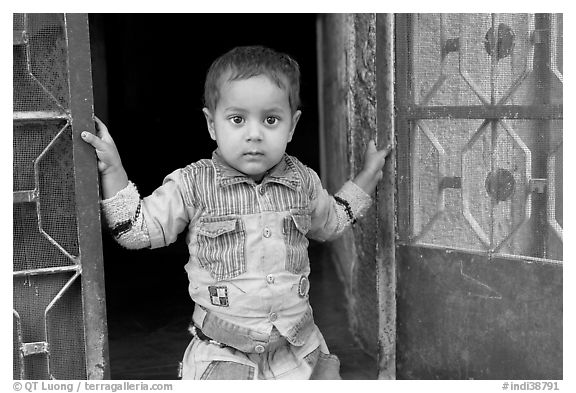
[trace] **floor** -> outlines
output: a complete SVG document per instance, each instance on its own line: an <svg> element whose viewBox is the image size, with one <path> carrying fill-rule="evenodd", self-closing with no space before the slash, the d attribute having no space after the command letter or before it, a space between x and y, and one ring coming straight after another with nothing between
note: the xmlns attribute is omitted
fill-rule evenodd
<svg viewBox="0 0 576 393"><path fill-rule="evenodd" d="M191 300L181 301L182 295L159 299L142 297L144 305L140 305L130 298L135 291L123 292L107 289L108 312L109 350L112 379L151 379L164 380L177 379L177 366L190 339L187 329L190 318ZM376 379L377 374L376 360L361 350L355 343L349 330L344 302L343 287L330 263L321 263L314 261L323 250L321 244L310 248L312 272L310 276L311 284L310 297L317 325L321 330L332 353L337 354L341 362L341 377L346 380L361 380ZM118 306L121 302L114 298L119 295L133 304L129 307ZM150 299L157 299L163 304L150 304ZM107 287L115 283L108 279ZM140 277L139 284L147 279Z"/></svg>

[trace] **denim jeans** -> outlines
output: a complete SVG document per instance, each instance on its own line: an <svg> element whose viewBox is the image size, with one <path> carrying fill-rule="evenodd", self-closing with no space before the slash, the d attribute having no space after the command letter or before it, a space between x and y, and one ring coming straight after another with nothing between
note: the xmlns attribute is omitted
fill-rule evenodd
<svg viewBox="0 0 576 393"><path fill-rule="evenodd" d="M182 363L182 379L210 379L233 380L266 379L341 379L339 373L340 363L337 357L329 352L320 332L316 326L314 333L317 339L313 339L301 346L294 346L281 337L276 345L271 345L265 353L245 353L230 347L222 347L194 337L185 352Z"/></svg>

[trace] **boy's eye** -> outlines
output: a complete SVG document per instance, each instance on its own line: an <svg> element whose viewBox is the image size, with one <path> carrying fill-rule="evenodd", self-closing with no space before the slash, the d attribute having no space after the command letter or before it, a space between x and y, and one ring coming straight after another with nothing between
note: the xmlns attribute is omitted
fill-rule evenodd
<svg viewBox="0 0 576 393"><path fill-rule="evenodd" d="M279 119L276 117L272 116L268 116L265 121L268 125L274 125L278 123Z"/></svg>
<svg viewBox="0 0 576 393"><path fill-rule="evenodd" d="M243 120L244 119L240 116L233 116L229 118L230 121L235 124L242 124Z"/></svg>

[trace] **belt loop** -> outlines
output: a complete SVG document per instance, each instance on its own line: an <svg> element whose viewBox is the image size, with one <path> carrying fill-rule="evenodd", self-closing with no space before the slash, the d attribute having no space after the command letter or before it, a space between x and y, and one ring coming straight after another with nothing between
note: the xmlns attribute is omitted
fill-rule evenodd
<svg viewBox="0 0 576 393"><path fill-rule="evenodd" d="M206 318L207 312L203 307L196 304L194 310L192 319L193 321L197 326L202 327L204 323L204 319Z"/></svg>

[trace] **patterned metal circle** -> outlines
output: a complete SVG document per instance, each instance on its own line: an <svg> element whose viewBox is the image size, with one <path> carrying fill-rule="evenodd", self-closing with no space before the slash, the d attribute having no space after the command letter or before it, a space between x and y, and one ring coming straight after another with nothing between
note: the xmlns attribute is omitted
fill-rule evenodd
<svg viewBox="0 0 576 393"><path fill-rule="evenodd" d="M488 194L494 199L498 201L505 201L511 198L515 188L515 180L513 174L509 171L505 169L499 168L494 171L490 172L487 177L485 182L485 186Z"/></svg>
<svg viewBox="0 0 576 393"><path fill-rule="evenodd" d="M498 60L505 58L511 54L515 44L515 35L512 28L501 22L498 27L497 36L496 35L493 28L490 28L486 34L484 43L486 51L490 56L496 55Z"/></svg>

